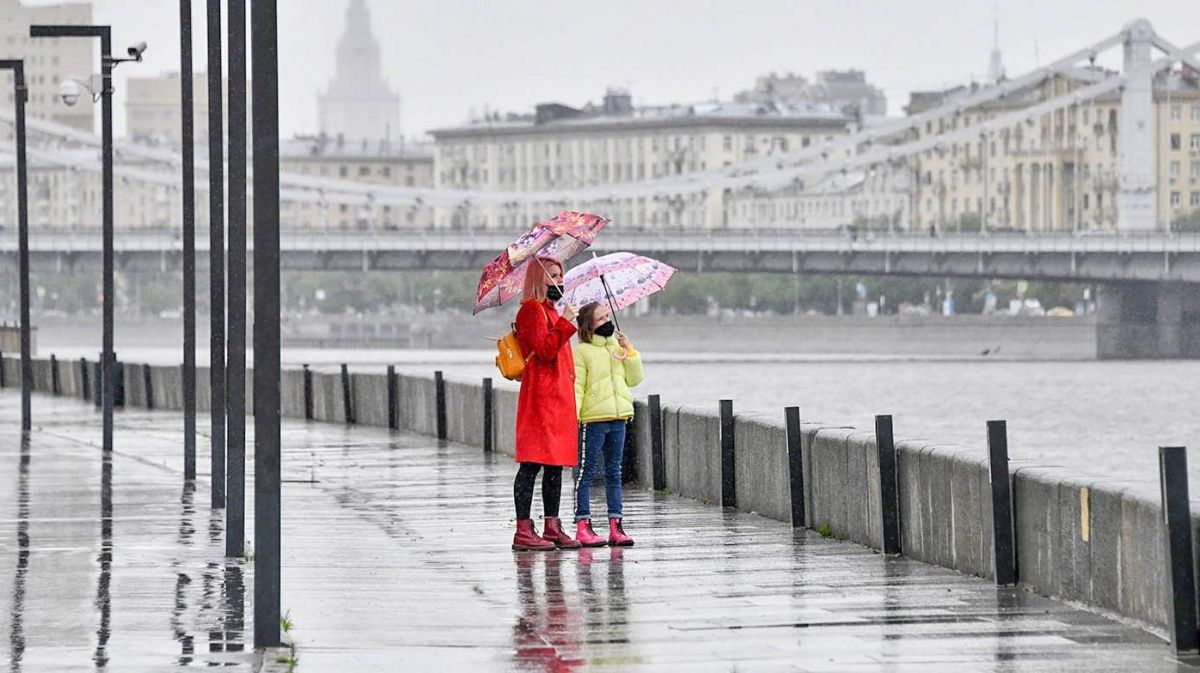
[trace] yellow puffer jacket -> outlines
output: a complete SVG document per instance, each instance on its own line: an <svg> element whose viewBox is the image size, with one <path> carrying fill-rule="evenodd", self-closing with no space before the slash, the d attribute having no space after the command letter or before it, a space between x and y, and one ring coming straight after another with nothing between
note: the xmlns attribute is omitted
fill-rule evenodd
<svg viewBox="0 0 1200 673"><path fill-rule="evenodd" d="M612 354L619 346L616 338L593 335L591 342L578 344L574 347L576 403L579 420L583 423L633 418L633 396L630 389L640 384L643 379L643 367L640 353L630 347L626 359L618 360Z"/></svg>

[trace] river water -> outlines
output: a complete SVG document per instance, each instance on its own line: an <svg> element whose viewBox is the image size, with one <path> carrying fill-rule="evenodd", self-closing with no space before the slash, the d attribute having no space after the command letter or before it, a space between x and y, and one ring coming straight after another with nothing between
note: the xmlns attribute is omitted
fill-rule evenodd
<svg viewBox="0 0 1200 673"><path fill-rule="evenodd" d="M733 399L736 411L779 414L786 405L799 405L803 419L871 430L874 414L892 414L897 438L918 438L984 448L986 420L1008 420L1010 457L1067 467L1081 475L1144 482L1157 481L1157 446L1184 445L1200 451L1200 361L1037 361L834 355L802 356L645 352L646 381L635 391L639 397L658 392L666 404L686 404L716 411L719 398ZM476 381L491 376L499 387L516 387L496 374L490 350L347 350L288 349L282 354L285 367L308 363L318 370L334 371L344 361L355 371L382 371L389 362L403 373L430 375L436 368L444 371L449 380ZM121 352L122 360L179 363L177 348L142 348ZM1192 474L1200 479L1200 455L1192 455ZM209 356L201 351L196 362L206 364Z"/></svg>

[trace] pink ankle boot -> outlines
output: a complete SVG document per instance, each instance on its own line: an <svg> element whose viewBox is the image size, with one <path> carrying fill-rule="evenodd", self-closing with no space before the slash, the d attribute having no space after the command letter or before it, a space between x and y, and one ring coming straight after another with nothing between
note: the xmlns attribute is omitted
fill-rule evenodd
<svg viewBox="0 0 1200 673"><path fill-rule="evenodd" d="M555 544L540 537L534 527L531 519L517 519L517 530L513 538L512 549L515 551L542 551L555 549Z"/></svg>
<svg viewBox="0 0 1200 673"><path fill-rule="evenodd" d="M634 546L634 540L625 534L622 527L622 518L609 518L609 536L608 545L615 547Z"/></svg>
<svg viewBox="0 0 1200 673"><path fill-rule="evenodd" d="M605 546L606 541L595 533L592 527L590 519L581 519L577 524L576 541L584 547L600 547Z"/></svg>
<svg viewBox="0 0 1200 673"><path fill-rule="evenodd" d="M577 549L582 545L577 541L573 539L562 529L561 520L559 517L545 517L544 532L542 536L545 540L552 542L557 548L564 549Z"/></svg>

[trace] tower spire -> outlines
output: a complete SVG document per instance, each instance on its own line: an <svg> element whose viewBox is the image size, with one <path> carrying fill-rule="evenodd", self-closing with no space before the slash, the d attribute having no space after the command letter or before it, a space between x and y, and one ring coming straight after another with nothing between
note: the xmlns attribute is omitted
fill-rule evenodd
<svg viewBox="0 0 1200 673"><path fill-rule="evenodd" d="M990 53L988 72L988 79L989 83L995 83L1006 77L999 45L998 8L996 8L993 23L993 47Z"/></svg>

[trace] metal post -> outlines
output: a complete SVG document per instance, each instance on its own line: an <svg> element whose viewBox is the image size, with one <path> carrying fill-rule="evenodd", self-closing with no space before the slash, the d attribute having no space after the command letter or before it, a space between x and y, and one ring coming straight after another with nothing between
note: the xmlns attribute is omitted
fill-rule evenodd
<svg viewBox="0 0 1200 673"><path fill-rule="evenodd" d="M803 467L802 437L799 408L795 406L785 407L785 421L790 483L791 518L792 528L803 528L806 524L804 478Z"/></svg>
<svg viewBox="0 0 1200 673"><path fill-rule="evenodd" d="M435 371L436 420L436 435L439 440L445 440L447 436L446 402L445 383L442 371Z"/></svg>
<svg viewBox="0 0 1200 673"><path fill-rule="evenodd" d="M647 399L649 410L651 444L652 486L654 490L661 491L666 489L666 472L664 460L664 441L660 394L650 394Z"/></svg>
<svg viewBox="0 0 1200 673"><path fill-rule="evenodd" d="M79 362L80 366L80 384L79 389L80 397L84 400L88 400L90 392L89 378L89 367L86 358L81 357Z"/></svg>
<svg viewBox="0 0 1200 673"><path fill-rule="evenodd" d="M1164 523L1163 543L1165 548L1167 593L1170 598L1171 615L1168 629L1172 646L1175 652L1195 652L1198 646L1197 635L1196 591L1194 581L1194 565L1186 451L1186 447L1159 447L1160 485Z"/></svg>
<svg viewBox="0 0 1200 673"><path fill-rule="evenodd" d="M398 422L399 418L398 407L398 381L394 365L388 365L386 379L387 391L388 425L389 429L398 429Z"/></svg>
<svg viewBox="0 0 1200 673"><path fill-rule="evenodd" d="M996 586L1014 586L1017 580L1010 476L1009 472L1006 422L1002 420L987 421L987 432L991 489L994 569Z"/></svg>
<svg viewBox="0 0 1200 673"><path fill-rule="evenodd" d="M2 352L0 352L0 388L6 387L6 379L4 369L5 369L4 362L4 357Z"/></svg>
<svg viewBox="0 0 1200 673"><path fill-rule="evenodd" d="M103 405L104 388L103 369L103 363L104 353L98 353L98 359L93 366L93 378L95 382L93 386L93 391L94 405L96 409L101 409Z"/></svg>
<svg viewBox="0 0 1200 673"><path fill-rule="evenodd" d="M225 330L224 197L223 96L221 10L221 0L207 0L208 131L209 181L210 370L211 467L211 507L224 508L226 499L226 449Z"/></svg>
<svg viewBox="0 0 1200 673"><path fill-rule="evenodd" d="M22 430L28 432L31 428L31 397L33 382L33 372L31 352L30 299L28 224L28 205L25 106L27 97L27 89L25 84L23 60L2 60L0 64L0 69L12 69L14 81L14 126L16 149L18 223L18 261L20 304L20 353Z"/></svg>
<svg viewBox="0 0 1200 673"><path fill-rule="evenodd" d="M734 420L732 400L719 400L720 422L721 478L721 506L726 507L737 507L735 464Z"/></svg>
<svg viewBox="0 0 1200 673"><path fill-rule="evenodd" d="M492 382L491 378L486 377L482 379L483 413L483 451L488 454L494 450L494 422L493 399L494 401Z"/></svg>
<svg viewBox="0 0 1200 673"><path fill-rule="evenodd" d="M882 551L886 554L897 554L901 552L899 503L896 467L896 452L894 443L892 417L888 415L876 415L875 420L875 431L878 455L882 527Z"/></svg>
<svg viewBox="0 0 1200 673"><path fill-rule="evenodd" d="M152 377L152 370L149 364L142 365L143 380L143 384L145 396L145 405L146 409L150 410L154 409L154 399Z"/></svg>
<svg viewBox="0 0 1200 673"><path fill-rule="evenodd" d="M60 383L58 367L58 362L55 354L50 354L50 385L52 395L57 396L60 394Z"/></svg>
<svg viewBox="0 0 1200 673"><path fill-rule="evenodd" d="M181 113L183 254L182 259L183 285L183 346L182 393L184 424L184 479L190 481L196 478L196 382L195 359L196 340L195 273L195 202L193 60L192 55L192 0L180 0L181 72Z"/></svg>
<svg viewBox="0 0 1200 673"><path fill-rule="evenodd" d="M308 364L303 364L303 377L304 397L305 419L310 420L314 419L313 400L313 385L312 372Z"/></svg>
<svg viewBox="0 0 1200 673"><path fill-rule="evenodd" d="M341 382L343 397L344 422L347 424L354 424L355 420L351 380L347 364L343 363L341 366Z"/></svg>
<svg viewBox="0 0 1200 673"><path fill-rule="evenodd" d="M245 520L246 380L247 265L246 218L246 32L245 0L228 0L228 139L229 143L228 208L228 338L226 388L227 466L226 556L237 557L244 555Z"/></svg>
<svg viewBox="0 0 1200 673"><path fill-rule="evenodd" d="M279 154L277 13L275 0L251 0L251 12L253 144L254 239L254 304L256 319L254 323L255 481L254 642L256 648L277 646L280 642L280 523L281 519L280 426L280 326Z"/></svg>

